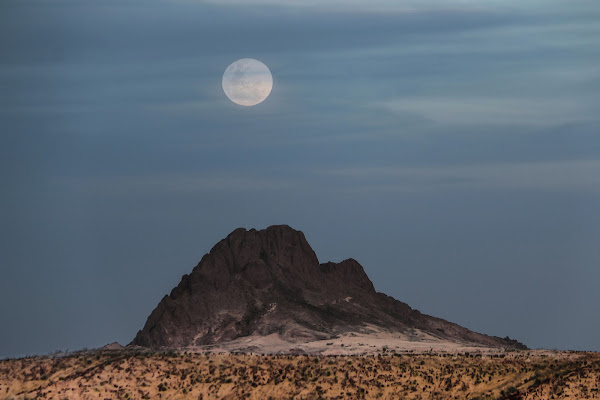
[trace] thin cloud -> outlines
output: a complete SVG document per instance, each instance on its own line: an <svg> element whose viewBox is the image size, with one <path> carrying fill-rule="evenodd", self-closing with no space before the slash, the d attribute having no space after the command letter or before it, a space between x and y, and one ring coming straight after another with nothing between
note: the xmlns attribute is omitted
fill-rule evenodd
<svg viewBox="0 0 600 400"><path fill-rule="evenodd" d="M600 160L590 160L586 161L567 161L505 164L431 167L376 167L332 169L325 173L352 183L358 188L368 186L370 190L374 188L389 191L418 191L460 186L474 188L501 189L548 190L577 190L589 192L600 192Z"/></svg>
<svg viewBox="0 0 600 400"><path fill-rule="evenodd" d="M193 193L254 192L289 189L295 186L294 182L281 178L264 176L220 173L207 173L203 174L173 174L134 176L124 176L89 178L60 177L54 180L54 184L60 188L89 194L134 195L181 193Z"/></svg>
<svg viewBox="0 0 600 400"><path fill-rule="evenodd" d="M376 106L393 113L407 113L416 114L439 123L464 124L508 124L519 123L529 125L543 125L560 124L591 119L595 119L595 113L590 106L590 102L585 102L578 99L560 98L551 99L545 98L484 98L483 97L442 97L394 99L374 104Z"/></svg>
<svg viewBox="0 0 600 400"><path fill-rule="evenodd" d="M252 5L284 7L303 9L312 9L328 11L357 12L388 12L405 13L434 10L458 10L463 11L488 9L497 9L501 10L517 7L523 7L523 2L512 0L507 1L497 0L410 0L403 1L381 0L364 1L360 0L198 0L208 4L231 5ZM548 7L549 3L559 4L561 3L536 0L528 1L525 7L529 8L542 5ZM175 0L189 3L195 0Z"/></svg>

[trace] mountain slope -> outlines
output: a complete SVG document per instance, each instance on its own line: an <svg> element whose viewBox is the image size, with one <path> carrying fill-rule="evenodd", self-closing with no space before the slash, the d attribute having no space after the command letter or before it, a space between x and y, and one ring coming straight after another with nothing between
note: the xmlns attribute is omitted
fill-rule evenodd
<svg viewBox="0 0 600 400"><path fill-rule="evenodd" d="M375 327L384 331L403 333L419 331L440 340L478 346L513 348L526 348L516 341L480 334L441 319L422 314L403 303L375 290L372 283L358 262L350 258L339 263L330 262L321 264L302 233L285 225L277 225L260 231L238 228L218 243L202 259L189 275L184 275L179 285L161 300L131 344L153 348L174 348L215 344L251 335L265 336L275 334L288 342L304 342L330 338L350 332L364 332L367 327Z"/></svg>

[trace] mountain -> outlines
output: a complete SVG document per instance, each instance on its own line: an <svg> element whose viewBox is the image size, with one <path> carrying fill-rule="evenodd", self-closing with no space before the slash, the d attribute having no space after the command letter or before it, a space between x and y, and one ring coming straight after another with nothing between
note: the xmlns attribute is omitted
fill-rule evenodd
<svg viewBox="0 0 600 400"><path fill-rule="evenodd" d="M283 224L261 230L238 228L218 243L202 259L189 275L184 275L177 287L161 300L131 344L151 348L175 348L216 345L246 338L276 337L280 340L290 344L332 339L351 333L386 332L408 338L420 337L439 342L498 348L522 349L527 347L516 341L477 333L450 322L423 314L404 303L377 291L361 266L354 258L337 263L329 262L320 264L303 233Z"/></svg>

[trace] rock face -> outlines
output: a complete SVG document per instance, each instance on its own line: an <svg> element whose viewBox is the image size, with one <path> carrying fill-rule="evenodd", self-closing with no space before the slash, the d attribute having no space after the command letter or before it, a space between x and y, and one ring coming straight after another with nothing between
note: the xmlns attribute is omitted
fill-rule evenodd
<svg viewBox="0 0 600 400"><path fill-rule="evenodd" d="M161 300L131 344L153 348L175 348L215 344L250 335L266 336L275 333L285 340L297 342L325 339L349 332L364 330L366 326L377 327L390 332L405 332L419 330L442 340L492 347L526 348L516 341L480 334L441 319L422 314L405 304L375 290L372 283L358 262L350 258L339 263L331 262L320 264L316 255L306 240L304 234L285 225L278 225L260 231L238 228L218 243L202 259L189 275L184 275L179 285Z"/></svg>
<svg viewBox="0 0 600 400"><path fill-rule="evenodd" d="M100 348L100 350L113 350L117 351L122 349L125 347L123 346L117 342L112 342Z"/></svg>

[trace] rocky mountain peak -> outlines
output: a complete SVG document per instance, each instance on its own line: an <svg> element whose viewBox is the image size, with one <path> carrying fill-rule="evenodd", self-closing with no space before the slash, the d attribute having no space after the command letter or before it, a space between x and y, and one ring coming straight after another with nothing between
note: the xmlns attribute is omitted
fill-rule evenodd
<svg viewBox="0 0 600 400"><path fill-rule="evenodd" d="M502 339L479 334L443 320L424 315L403 303L376 291L362 266L355 260L350 258L338 263L330 262L320 264L315 253L308 243L303 233L286 225L275 225L262 230L238 228L216 244L201 260L189 275L184 275L179 285L164 297L148 318L144 327L131 344L155 348L200 346L220 343L251 335L264 336L274 334L290 342L331 338L345 332L361 330L368 326L392 332L408 332L416 329L445 340L459 340L482 345L515 347L514 343Z"/></svg>

